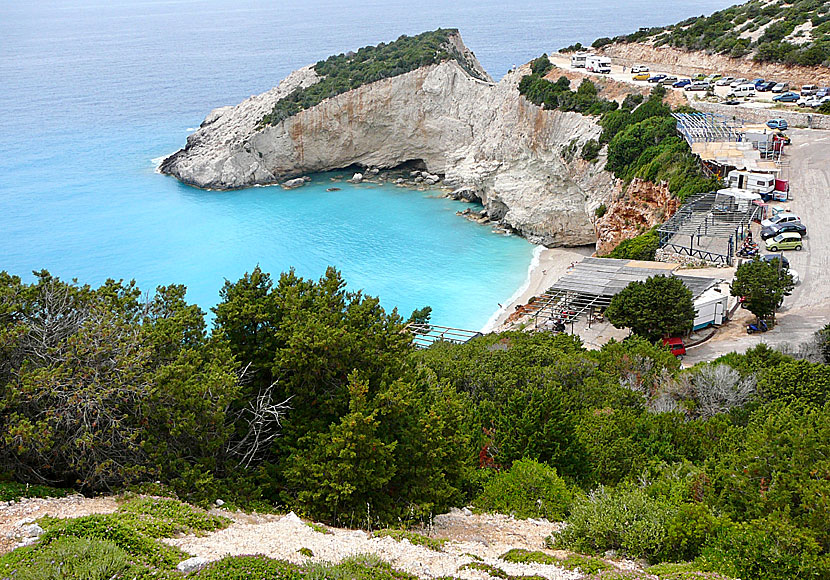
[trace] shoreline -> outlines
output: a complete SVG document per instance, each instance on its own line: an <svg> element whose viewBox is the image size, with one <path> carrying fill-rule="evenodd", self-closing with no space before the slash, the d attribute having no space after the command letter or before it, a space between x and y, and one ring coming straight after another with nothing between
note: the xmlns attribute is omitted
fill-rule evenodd
<svg viewBox="0 0 830 580"><path fill-rule="evenodd" d="M587 246L548 248L541 246L536 247L531 263L528 268L528 275L523 284L506 303L493 314L481 330L482 333L501 332L510 329L506 323L509 316L520 306L527 304L530 298L542 294L554 284L560 277L564 276L571 264L579 261L594 254L596 248L592 245Z"/></svg>

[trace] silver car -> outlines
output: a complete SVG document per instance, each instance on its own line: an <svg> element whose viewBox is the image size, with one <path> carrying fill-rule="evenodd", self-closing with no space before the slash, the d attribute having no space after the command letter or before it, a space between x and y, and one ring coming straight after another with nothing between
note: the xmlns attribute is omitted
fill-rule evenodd
<svg viewBox="0 0 830 580"><path fill-rule="evenodd" d="M736 88L741 85L749 83L749 80L745 78L737 78L739 79L734 79L730 84L730 88Z"/></svg>

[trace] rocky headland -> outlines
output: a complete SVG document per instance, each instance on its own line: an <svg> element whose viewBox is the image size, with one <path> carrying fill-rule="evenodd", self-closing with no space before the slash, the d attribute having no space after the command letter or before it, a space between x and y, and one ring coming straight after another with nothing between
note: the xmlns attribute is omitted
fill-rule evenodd
<svg viewBox="0 0 830 580"><path fill-rule="evenodd" d="M603 156L592 164L581 159L578 153L585 141L597 138L601 130L595 118L571 112L545 110L525 100L517 89L519 79L530 70L525 65L495 84L455 31L449 37L451 53L460 56L367 84L329 98L271 125L261 121L283 99L322 80L312 65L294 72L273 89L234 106L215 109L188 139L185 148L166 158L159 169L193 186L212 189L230 189L256 185L281 183L311 173L348 168L385 170L413 166L439 177L442 185L484 205L488 219L535 242L552 247L592 244L596 241L594 214L596 207L609 202L614 192L614 177L604 170Z"/></svg>

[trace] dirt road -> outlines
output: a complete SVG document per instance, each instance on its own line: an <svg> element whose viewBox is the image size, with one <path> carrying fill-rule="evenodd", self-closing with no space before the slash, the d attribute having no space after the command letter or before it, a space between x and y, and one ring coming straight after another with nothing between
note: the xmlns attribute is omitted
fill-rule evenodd
<svg viewBox="0 0 830 580"><path fill-rule="evenodd" d="M799 273L801 282L786 299L778 314L776 328L764 334L746 335L745 326L752 318L748 312L739 310L733 320L708 342L689 351L685 363L692 364L704 360L710 360L726 352L735 351L741 352L761 342L781 348L794 350L812 338L814 332L830 322L830 131L800 129L789 132L793 144L788 148L792 200L780 205L796 212L808 228L803 251L785 251L791 267Z"/></svg>

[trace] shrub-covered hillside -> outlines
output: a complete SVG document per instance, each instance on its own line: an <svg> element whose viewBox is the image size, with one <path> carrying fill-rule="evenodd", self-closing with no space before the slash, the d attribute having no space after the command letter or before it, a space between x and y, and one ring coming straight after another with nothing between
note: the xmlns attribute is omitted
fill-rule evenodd
<svg viewBox="0 0 830 580"><path fill-rule="evenodd" d="M745 3L716 12L709 16L691 18L672 26L647 29L625 36L618 37L614 40L627 42L650 41L659 46L666 45L694 50L703 50L735 57L741 57L751 53L758 62L777 62L809 66L830 66L830 3L826 0L751 0ZM600 39L594 43L595 47L607 43L610 39Z"/></svg>
<svg viewBox="0 0 830 580"><path fill-rule="evenodd" d="M553 83L545 78L553 68L547 54L531 61L531 73L522 78L518 87L521 94L530 101L546 109L576 112L586 115L598 116L603 131L598 141L590 140L583 146L582 157L590 161L595 160L603 146L607 145L607 169L617 177L628 181L637 177L656 183L667 181L671 193L682 200L692 195L717 189L719 182L704 175L699 162L684 139L677 134L676 122L669 107L663 103L666 88L656 87L646 101L639 95L630 95L620 104L599 97L596 85L588 79L583 80L575 92L570 89L570 80L563 76Z"/></svg>
<svg viewBox="0 0 830 580"><path fill-rule="evenodd" d="M465 59L450 42L450 36L459 32L455 29L439 29L411 37L405 35L392 42L361 48L357 51L333 56L316 64L313 68L322 79L317 83L304 89L298 89L278 102L271 113L267 114L260 122L261 126L274 125L303 110L315 106L325 99L382 79L398 76L422 67L452 59L456 59L471 75L478 76L477 72L471 69Z"/></svg>

